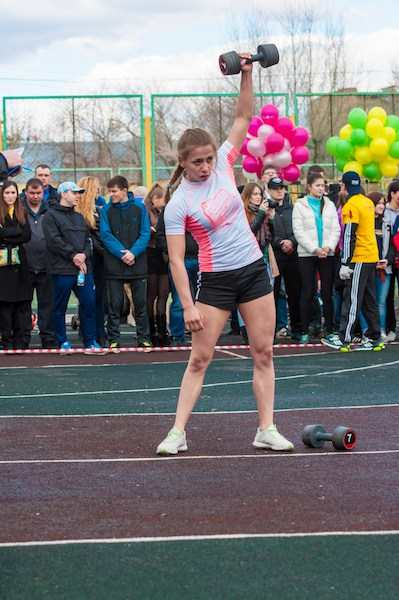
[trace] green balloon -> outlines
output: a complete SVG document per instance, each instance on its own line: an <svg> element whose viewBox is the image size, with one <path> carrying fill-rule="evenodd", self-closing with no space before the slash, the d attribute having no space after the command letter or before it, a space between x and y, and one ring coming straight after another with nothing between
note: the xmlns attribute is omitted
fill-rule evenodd
<svg viewBox="0 0 399 600"><path fill-rule="evenodd" d="M336 165L338 170L342 172L343 172L344 168L348 161L345 159L341 159L337 158L336 161Z"/></svg>
<svg viewBox="0 0 399 600"><path fill-rule="evenodd" d="M348 141L340 139L337 143L336 146L336 157L340 159L346 160L350 158L352 156L353 150L352 144Z"/></svg>
<svg viewBox="0 0 399 600"><path fill-rule="evenodd" d="M326 143L326 149L328 153L329 154L334 157L336 156L336 150L337 144L340 140L341 139L337 136L333 136L328 139Z"/></svg>
<svg viewBox="0 0 399 600"><path fill-rule="evenodd" d="M369 142L369 139L364 129L356 128L358 129L353 129L351 136L351 143L356 146L367 146Z"/></svg>
<svg viewBox="0 0 399 600"><path fill-rule="evenodd" d="M398 133L399 129L399 117L395 115L389 115L387 118L387 120L385 126L387 126L391 127L397 131Z"/></svg>
<svg viewBox="0 0 399 600"><path fill-rule="evenodd" d="M381 179L382 175L378 164L374 162L371 162L363 167L363 171L364 177L371 181L378 181Z"/></svg>
<svg viewBox="0 0 399 600"><path fill-rule="evenodd" d="M351 126L355 129L359 128L360 129L364 129L366 125L367 121L367 113L363 109L359 108L353 108L350 112L348 116L348 121Z"/></svg>
<svg viewBox="0 0 399 600"><path fill-rule="evenodd" d="M394 158L399 158L399 141L395 141L390 147L389 151L389 155Z"/></svg>

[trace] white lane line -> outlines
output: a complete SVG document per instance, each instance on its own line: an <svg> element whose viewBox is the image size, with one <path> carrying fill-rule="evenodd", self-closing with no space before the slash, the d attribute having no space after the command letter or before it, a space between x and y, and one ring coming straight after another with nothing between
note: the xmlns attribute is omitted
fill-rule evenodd
<svg viewBox="0 0 399 600"><path fill-rule="evenodd" d="M88 367L128 367L137 366L144 367L156 365L162 365L187 364L187 360L176 360L174 361L156 361L148 363L107 363L103 364L99 363L87 364L56 364L36 366L16 366L0 367L0 370L6 370L29 369L33 371L41 369L55 369L82 368L84 369ZM338 351L334 351L330 350L325 352L319 352L299 353L279 355L274 355L274 359L290 358L314 356L329 355L341 353ZM226 358L221 358L215 357L212 362L230 361L232 359ZM240 355L236 356L243 359L250 359L253 357L247 357ZM219 350L216 352L222 352L229 353L229 351L223 351Z"/></svg>
<svg viewBox="0 0 399 600"><path fill-rule="evenodd" d="M78 391L80 392L52 393L29 394L13 395L4 395L0 396L0 400L35 398L66 397L101 395L115 394L113 395L124 394L177 391L181 386L170 386L172 387L154 388L146 388L119 390ZM326 376L373 369L379 369L399 364L399 360L389 362L352 368L327 371L316 373L292 375L288 376L276 377L275 381L282 381ZM247 380L220 382L208 384L204 384L202 388L208 388L224 386L231 386L247 384L252 384L252 379Z"/></svg>
<svg viewBox="0 0 399 600"><path fill-rule="evenodd" d="M245 356L226 350L217 350L216 352L224 354L240 359L246 360L250 360L253 358L250 356Z"/></svg>
<svg viewBox="0 0 399 600"><path fill-rule="evenodd" d="M31 546L52 546L57 545L62 546L66 545L85 544L118 544L141 543L180 542L214 540L231 540L264 539L297 538L359 536L384 536L399 535L399 530L371 530L367 531L347 531L303 532L281 533L253 533L231 534L195 535L144 537L80 539L35 541L17 542L4 542L0 543L0 548L9 548Z"/></svg>
<svg viewBox="0 0 399 600"><path fill-rule="evenodd" d="M112 413L74 414L60 414L62 415L53 414L37 415L33 414L29 415L0 415L0 419L26 419L85 418L136 417L151 417L155 416L170 417L174 417L175 411L168 412ZM387 403L383 404L361 405L331 406L303 407L276 409L273 411L277 413L307 411L325 411L362 409L379 408L385 408L398 407L399 403ZM208 416L244 414L257 414L257 409L252 410L214 411L193 411L192 415L204 415Z"/></svg>
<svg viewBox="0 0 399 600"><path fill-rule="evenodd" d="M318 452L294 453L290 452L284 453L274 453L260 452L256 454L220 455L185 455L158 457L129 457L119 458L57 459L41 459L0 460L0 465L26 465L59 464L82 464L115 463L134 463L182 461L215 460L219 461L224 460L248 459L289 458L302 458L313 459L323 457L346 457L358 455L374 455L399 454L399 449L394 450L382 450L342 452Z"/></svg>

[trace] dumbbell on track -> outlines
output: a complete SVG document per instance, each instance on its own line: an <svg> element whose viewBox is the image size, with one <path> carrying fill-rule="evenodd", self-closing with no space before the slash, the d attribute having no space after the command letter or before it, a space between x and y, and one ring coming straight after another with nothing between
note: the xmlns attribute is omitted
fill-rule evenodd
<svg viewBox="0 0 399 600"><path fill-rule="evenodd" d="M244 59L246 64L250 64L258 61L262 67L265 68L275 65L279 62L279 53L277 47L273 44L262 44L257 47L257 53L248 58ZM219 56L219 65L221 70L224 75L230 75L239 74L241 70L241 65L242 57L235 51L230 51Z"/></svg>
<svg viewBox="0 0 399 600"><path fill-rule="evenodd" d="M304 428L302 435L302 440L305 445L314 448L322 448L326 441L330 441L336 450L346 451L354 448L356 444L356 434L354 430L348 427L342 426L336 427L333 433L328 433L323 426L319 424L309 425Z"/></svg>

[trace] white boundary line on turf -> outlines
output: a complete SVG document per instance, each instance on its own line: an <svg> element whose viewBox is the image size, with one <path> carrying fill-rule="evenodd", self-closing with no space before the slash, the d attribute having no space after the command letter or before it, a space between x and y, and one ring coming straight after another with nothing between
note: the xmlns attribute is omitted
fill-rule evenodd
<svg viewBox="0 0 399 600"><path fill-rule="evenodd" d="M226 350L219 350L216 352L228 355L239 359L246 360L251 360L252 358L252 356L245 356Z"/></svg>
<svg viewBox="0 0 399 600"><path fill-rule="evenodd" d="M287 452L264 453L223 455L183 455L155 457L128 457L120 458L54 459L34 459L0 460L0 465L31 465L64 464L85 464L128 463L139 463L156 462L158 463L176 461L185 461L214 460L219 461L223 460L272 459L282 458L293 459L301 458L312 459L323 457L344 457L363 455L370 456L392 454L399 454L399 449L392 450L370 450L346 452L320 452L316 453L308 452L297 453Z"/></svg>
<svg viewBox="0 0 399 600"><path fill-rule="evenodd" d="M178 360L174 361L157 361L146 363L113 363L67 364L59 364L31 366L11 366L5 367L1 366L0 370L6 370L27 369L32 370L52 368L73 368L102 367L123 367L142 366L144 367L156 365L164 365L187 364L188 360ZM274 355L274 359L299 357L318 356L330 355L339 353L339 351L331 351L320 353L316 352L279 355ZM214 357L211 364L215 362L231 361L233 359ZM237 355L238 358L247 360L253 358L250 356L245 356ZM227 352L225 351L217 351L220 352Z"/></svg>
<svg viewBox="0 0 399 600"><path fill-rule="evenodd" d="M17 395L4 395L0 396L0 400L14 400L30 398L58 398L82 396L131 394L137 393L164 392L175 391L180 390L180 385L160 388L144 388L120 390L108 390L86 391L58 393L25 394ZM295 375L276 377L274 381L282 381L300 379L307 379L315 377L329 376L339 374L387 367L399 364L399 360L389 362L345 369L341 369L316 373L307 373ZM214 387L242 385L245 384L252 384L252 379L248 380L232 381L205 384L201 387L204 389Z"/></svg>
<svg viewBox="0 0 399 600"><path fill-rule="evenodd" d="M59 540L37 541L15 542L0 542L0 548L8 548L38 546L55 546L93 544L118 544L141 543L181 542L194 541L240 540L253 539L281 539L324 537L370 536L393 536L399 534L399 530L372 530L368 531L336 531L314 532L272 533L258 533L194 535L147 537L115 538L79 539Z"/></svg>
<svg viewBox="0 0 399 600"><path fill-rule="evenodd" d="M55 414L37 415L0 415L0 419L23 419L68 418L89 418L132 417L154 417L152 416L172 417L175 415L175 411L167 412L115 413L73 414L63 414L59 415ZM275 409L274 413L313 411L322 411L362 409L399 407L399 403L388 404L359 405L333 406L305 407ZM198 415L213 416L224 415L257 414L257 409L251 410L216 411L193 411L191 415L198 416Z"/></svg>

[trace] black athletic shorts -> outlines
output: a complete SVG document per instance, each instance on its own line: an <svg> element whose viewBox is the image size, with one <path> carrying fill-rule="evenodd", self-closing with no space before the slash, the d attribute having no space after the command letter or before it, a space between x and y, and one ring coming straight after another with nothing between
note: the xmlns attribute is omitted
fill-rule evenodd
<svg viewBox="0 0 399 600"><path fill-rule="evenodd" d="M216 307L220 309L232 311L236 308L238 304L244 303L266 295L272 291L272 287L263 257L255 262L243 267L234 270L215 272L200 272L198 276L198 285L196 297L196 301Z"/></svg>

